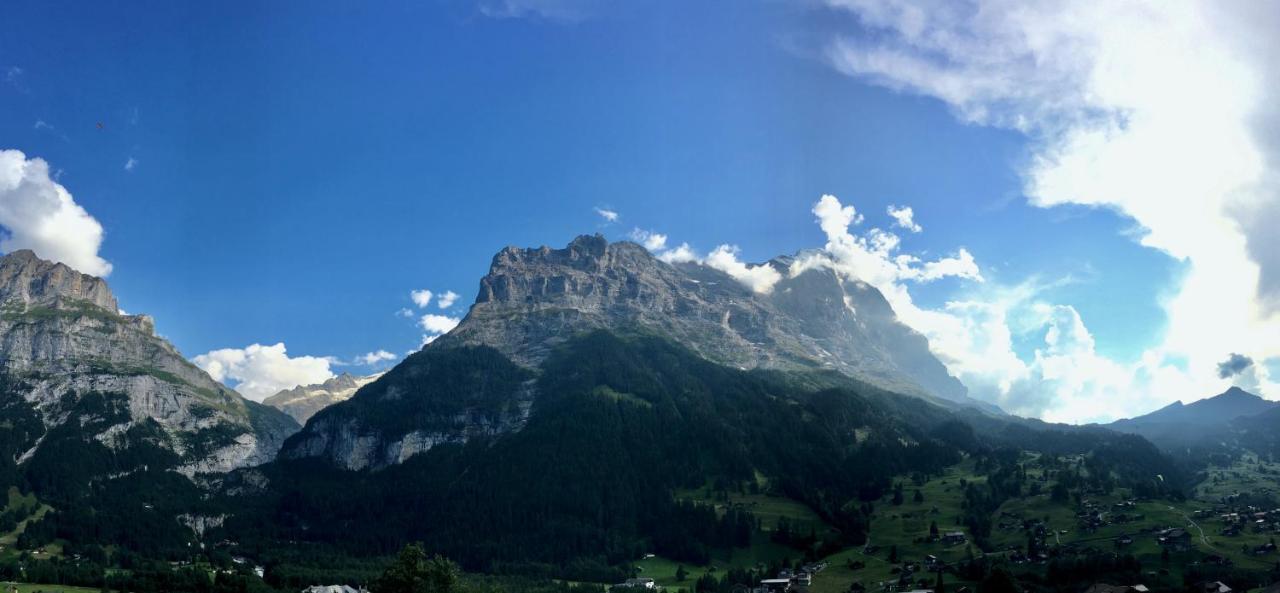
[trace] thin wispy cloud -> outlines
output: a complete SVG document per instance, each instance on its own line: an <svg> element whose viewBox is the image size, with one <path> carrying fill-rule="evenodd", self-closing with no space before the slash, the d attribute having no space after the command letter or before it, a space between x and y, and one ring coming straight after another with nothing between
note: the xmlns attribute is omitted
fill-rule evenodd
<svg viewBox="0 0 1280 593"><path fill-rule="evenodd" d="M605 224L611 224L618 221L621 215L616 211L599 207L593 209L596 214L603 220Z"/></svg>
<svg viewBox="0 0 1280 593"><path fill-rule="evenodd" d="M594 8L601 3L601 0L480 0L477 4L477 11L485 17L497 19L535 19L561 24L571 24L578 23L592 16Z"/></svg>

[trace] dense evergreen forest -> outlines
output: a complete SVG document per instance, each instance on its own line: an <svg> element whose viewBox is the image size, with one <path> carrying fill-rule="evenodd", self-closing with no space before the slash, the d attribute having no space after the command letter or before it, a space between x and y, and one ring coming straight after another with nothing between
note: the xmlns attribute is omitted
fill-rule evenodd
<svg viewBox="0 0 1280 593"><path fill-rule="evenodd" d="M460 564L463 569L536 586L552 578L615 583L632 575L631 561L649 552L692 565L705 565L717 550L745 548L762 524L748 509L723 510L679 494L697 489L721 496L762 492L800 502L833 529L817 533L774 531L774 541L794 549L797 562L864 544L874 503L886 496L903 497L902 475L924 480L966 460L985 479L964 485L963 524L979 549L987 549L996 508L1041 486L1027 476L1024 455L1078 456L1078 464L1050 469L1065 492L1126 490L1142 497L1179 500L1194 479L1194 464L1175 461L1141 438L1096 428L1055 426L952 407L882 391L835 373L740 370L714 364L663 338L598 331L565 342L533 376L486 347L426 350L405 363L433 369L429 382L404 391L393 409L366 405L359 397L324 414L352 414L393 431L406 431L416 413L426 418L458 413L460 393L469 393L467 404L502 414L504 398L532 379L538 396L524 427L514 434L439 445L398 465L374 471L346 471L320 459L285 460L219 477L188 478L144 466L166 467L170 453L153 444L161 436L144 422L120 437L128 446L107 448L88 435L123 412L112 394L88 394L80 399L79 418L50 433L33 458L22 466L0 466L4 479L56 510L30 521L18 545L27 550L62 541L81 560L76 566L50 561L28 563L62 582L112 586L101 569L128 566L129 590L251 590L259 586L293 589L318 582L371 582L385 560L413 541ZM759 575L738 572L689 583L699 591L721 591ZM226 571L209 584L181 581L192 559ZM231 557L250 557L267 568L265 585L245 575ZM16 430L0 438L15 455L30 445ZM198 538L178 517L214 517ZM974 580L1003 577L978 561L967 569ZM459 378L478 373L490 378L484 390L473 391ZM104 468L140 466L145 469L100 480ZM31 509L0 518L11 523L26 518ZM20 411L10 415L16 427L25 421Z"/></svg>

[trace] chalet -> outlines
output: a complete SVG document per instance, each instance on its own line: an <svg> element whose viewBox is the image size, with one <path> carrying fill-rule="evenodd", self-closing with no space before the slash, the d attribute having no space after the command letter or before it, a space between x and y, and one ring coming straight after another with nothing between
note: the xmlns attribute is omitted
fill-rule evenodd
<svg viewBox="0 0 1280 593"><path fill-rule="evenodd" d="M964 544L967 540L967 539L964 533L960 531L952 531L944 534L942 538L943 544L952 545Z"/></svg>
<svg viewBox="0 0 1280 593"><path fill-rule="evenodd" d="M1128 586L1124 586L1112 585L1104 583L1096 583L1088 588L1084 593L1148 593L1149 589L1145 586L1140 584Z"/></svg>
<svg viewBox="0 0 1280 593"><path fill-rule="evenodd" d="M302 590L302 593L368 593L368 590L361 588L357 589L346 585L330 585L328 586L312 586Z"/></svg>
<svg viewBox="0 0 1280 593"><path fill-rule="evenodd" d="M1131 545L1134 543L1134 539L1130 536L1126 534L1127 535L1123 535L1116 540L1117 545L1123 547Z"/></svg>
<svg viewBox="0 0 1280 593"><path fill-rule="evenodd" d="M765 579L760 581L760 589L768 593L786 593L792 590L792 582L790 578L776 578L774 579Z"/></svg>
<svg viewBox="0 0 1280 593"><path fill-rule="evenodd" d="M1161 546L1173 549L1176 551L1184 551L1190 549L1191 545L1191 536L1186 530L1179 528L1171 528L1159 533L1157 540Z"/></svg>
<svg viewBox="0 0 1280 593"><path fill-rule="evenodd" d="M1232 589L1225 584L1219 581L1215 581L1213 582L1209 582L1202 584L1201 589L1204 593L1232 593Z"/></svg>
<svg viewBox="0 0 1280 593"><path fill-rule="evenodd" d="M640 577L628 579L625 582L615 586L615 588L640 589L650 590L655 589L655 582L653 578Z"/></svg>

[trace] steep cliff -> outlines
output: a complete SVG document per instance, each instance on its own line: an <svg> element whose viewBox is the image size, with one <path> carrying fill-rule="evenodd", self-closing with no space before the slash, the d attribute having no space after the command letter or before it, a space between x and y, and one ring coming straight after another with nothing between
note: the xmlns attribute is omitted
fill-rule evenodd
<svg viewBox="0 0 1280 593"><path fill-rule="evenodd" d="M5 441L6 456L19 467L66 463L48 456L91 449L111 461L82 470L95 475L122 475L142 467L166 466L189 476L205 472L223 472L272 460L286 437L298 428L295 422L278 411L245 400L188 362L172 345L155 334L153 319L143 315L124 315L118 310L116 300L103 280L77 272L64 265L44 261L25 249L0 257L0 371L4 376L0 414L11 424L22 428ZM156 455L132 455L145 447Z"/></svg>
<svg viewBox="0 0 1280 593"><path fill-rule="evenodd" d="M739 369L772 369L790 371L833 371L895 393L968 404L965 389L930 352L926 339L898 321L888 302L872 285L844 278L821 266L795 266L795 258L781 257L762 265L774 266L783 278L767 293L755 293L723 272L697 263L667 264L632 242L609 243L601 236L580 236L563 249L503 249L494 258L489 272L482 280L476 301L460 325L342 403L323 409L284 447L283 458L321 457L347 469L378 468L398 463L441 443L464 443L476 436L500 434L520 429L543 394L537 392L533 381L550 355L567 342L598 329L621 335L654 336L677 343L711 362Z"/></svg>

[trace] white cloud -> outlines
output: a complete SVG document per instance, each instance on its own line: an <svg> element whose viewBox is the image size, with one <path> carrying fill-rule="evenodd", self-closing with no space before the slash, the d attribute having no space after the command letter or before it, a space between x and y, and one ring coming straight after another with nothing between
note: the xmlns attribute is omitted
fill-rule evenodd
<svg viewBox="0 0 1280 593"><path fill-rule="evenodd" d="M594 207L594 212L604 220L607 225L615 222L620 218L620 214L613 210L598 207Z"/></svg>
<svg viewBox="0 0 1280 593"><path fill-rule="evenodd" d="M630 238L643 246L651 252L657 253L666 250L667 235L636 228L629 234Z"/></svg>
<svg viewBox="0 0 1280 593"><path fill-rule="evenodd" d="M772 291L773 286L782 278L781 273L769 264L749 265L738 260L739 247L731 245L720 245L707 256L703 263L709 267L723 271L755 292L767 294Z"/></svg>
<svg viewBox="0 0 1280 593"><path fill-rule="evenodd" d="M586 19L591 13L591 7L597 0L482 0L477 4L479 13L487 17L498 19L531 18L540 19L561 24L572 24Z"/></svg>
<svg viewBox="0 0 1280 593"><path fill-rule="evenodd" d="M656 255L661 260L670 264L694 262L700 261L694 251L688 243L681 243L679 246L662 252Z"/></svg>
<svg viewBox="0 0 1280 593"><path fill-rule="evenodd" d="M385 350L378 350L361 355L356 358L356 363L366 366L373 366L383 362L387 362L397 360L397 356L390 352Z"/></svg>
<svg viewBox="0 0 1280 593"><path fill-rule="evenodd" d="M687 242L673 248L667 247L668 235L637 228L629 234L630 238L643 246L660 260L670 264L694 262L700 262L701 259Z"/></svg>
<svg viewBox="0 0 1280 593"><path fill-rule="evenodd" d="M396 313L396 315L406 318L411 318L415 316L415 313L411 310L407 308L400 308Z"/></svg>
<svg viewBox="0 0 1280 593"><path fill-rule="evenodd" d="M899 207L894 205L887 206L887 214L894 219L896 226L914 233L919 233L923 231L922 226L915 222L913 209L908 206Z"/></svg>
<svg viewBox="0 0 1280 593"><path fill-rule="evenodd" d="M437 298L437 303L440 309L447 309L453 306L454 303L458 300L459 295L451 290L447 290Z"/></svg>
<svg viewBox="0 0 1280 593"><path fill-rule="evenodd" d="M431 314L425 314L419 320L419 324L423 329L429 333L438 335L447 333L460 323L460 319L456 317L451 317L443 315Z"/></svg>
<svg viewBox="0 0 1280 593"><path fill-rule="evenodd" d="M829 4L851 10L873 34L838 38L827 49L832 64L845 73L894 89L934 97L948 104L963 121L1018 130L1030 136L1033 153L1022 171L1028 201L1043 208L1070 204L1107 208L1134 221L1140 243L1186 263L1186 270L1163 303L1168 322L1160 342L1141 355L1139 366L1084 365L1077 374L1098 373L1094 383L1063 383L1062 402L1096 402L1195 399L1226 387L1215 366L1231 352L1262 360L1280 355L1280 235L1273 231L1280 222L1280 106L1274 99L1280 87L1280 9L1273 4L1198 2L1100 2L1018 3L1002 0L945 3L902 1L827 0ZM1257 388L1270 397L1280 396L1280 389L1260 367ZM1124 394L1099 387L1100 383L1128 386ZM1063 403L1050 415L1083 406Z"/></svg>
<svg viewBox="0 0 1280 593"><path fill-rule="evenodd" d="M28 158L19 150L0 150L0 224L5 232L0 239L0 251L9 252L20 249L30 249L43 258L63 263L84 273L105 277L111 273L112 265L98 255L104 235L101 224L76 203L67 189L50 177L48 164L40 158Z"/></svg>
<svg viewBox="0 0 1280 593"><path fill-rule="evenodd" d="M903 281L928 282L948 277L957 277L981 282L983 277L972 255L961 247L954 256L926 262L913 255L901 253L899 236L875 227L860 236L850 230L864 219L852 205L845 206L833 195L824 195L814 206L812 211L827 238L825 248L844 272L880 288L891 287Z"/></svg>
<svg viewBox="0 0 1280 593"><path fill-rule="evenodd" d="M124 165L124 169L127 171L131 171L137 166L138 162L136 158L130 156L127 160Z"/></svg>
<svg viewBox="0 0 1280 593"><path fill-rule="evenodd" d="M309 356L289 357L283 342L272 345L253 344L243 348L230 348L215 350L195 357L191 360L216 380L225 382L246 398L259 402L280 391L298 386L320 383L334 376L330 368L331 362L330 358Z"/></svg>
<svg viewBox="0 0 1280 593"><path fill-rule="evenodd" d="M430 303L433 297L432 291L424 289L420 290L414 290L410 292L411 299L416 306L420 308L426 308Z"/></svg>

